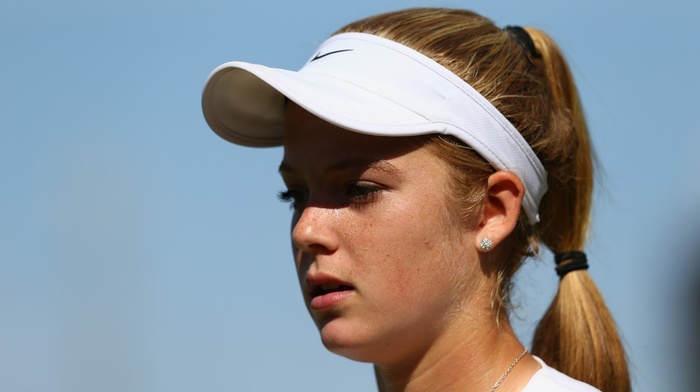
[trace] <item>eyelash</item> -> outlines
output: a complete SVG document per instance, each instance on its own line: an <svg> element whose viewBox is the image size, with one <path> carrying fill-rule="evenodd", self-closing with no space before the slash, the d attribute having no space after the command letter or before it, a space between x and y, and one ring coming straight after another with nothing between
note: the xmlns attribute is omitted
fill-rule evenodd
<svg viewBox="0 0 700 392"><path fill-rule="evenodd" d="M341 204L347 204L353 206L362 206L376 201L382 189L381 187L374 185L370 185L365 183L353 182L348 185L344 193L345 201ZM302 209L306 201L306 196L301 192L293 190L284 190L279 192L277 196L280 201L290 203L290 208L294 210Z"/></svg>
<svg viewBox="0 0 700 392"><path fill-rule="evenodd" d="M375 201L379 195L381 188L375 185L371 185L364 183L355 182L355 183L350 184L346 192L346 196L348 196L352 204L361 205L368 204Z"/></svg>
<svg viewBox="0 0 700 392"><path fill-rule="evenodd" d="M290 204L290 208L295 210L299 208L300 202L302 196L300 192L289 190L285 190L278 192L277 196L280 201Z"/></svg>

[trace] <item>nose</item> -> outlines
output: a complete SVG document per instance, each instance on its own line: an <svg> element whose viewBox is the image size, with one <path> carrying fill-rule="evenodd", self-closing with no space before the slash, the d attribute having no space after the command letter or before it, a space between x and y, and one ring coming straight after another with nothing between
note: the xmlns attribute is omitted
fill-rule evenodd
<svg viewBox="0 0 700 392"><path fill-rule="evenodd" d="M331 253L337 249L338 241L336 228L337 222L337 211L331 208L326 208L315 206L307 206L293 223L291 236L293 244L296 248L306 253L315 254L324 254Z"/></svg>

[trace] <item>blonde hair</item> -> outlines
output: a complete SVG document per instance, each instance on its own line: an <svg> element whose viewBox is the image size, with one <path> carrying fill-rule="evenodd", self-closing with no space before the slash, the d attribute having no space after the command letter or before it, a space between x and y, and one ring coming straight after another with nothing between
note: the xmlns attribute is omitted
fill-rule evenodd
<svg viewBox="0 0 700 392"><path fill-rule="evenodd" d="M508 32L497 27L488 19L467 10L421 8L399 11L370 17L350 24L337 32L362 32L384 37L408 46L434 59L470 84L500 110L523 135L547 169L549 190L540 204L541 223L529 226L523 213L515 230L499 248L500 261L496 264L498 283L494 299L497 314L507 306L512 278L526 256L537 253L541 242L555 253L583 249L589 228L593 183L594 156L577 91L567 63L555 43L541 30L525 28L534 43L535 54ZM534 336L532 352L557 369L604 391L630 391L631 387L624 350L613 320L598 290L586 270L576 270L562 278L555 298L540 322ZM486 161L462 143L452 138L433 136L426 145L448 163L454 174L452 197L455 210L466 220L471 215L483 197L487 178L495 171Z"/></svg>

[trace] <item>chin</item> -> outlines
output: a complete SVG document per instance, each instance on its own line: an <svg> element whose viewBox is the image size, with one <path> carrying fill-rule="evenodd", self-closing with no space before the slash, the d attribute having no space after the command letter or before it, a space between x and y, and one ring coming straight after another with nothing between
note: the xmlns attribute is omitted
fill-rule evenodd
<svg viewBox="0 0 700 392"><path fill-rule="evenodd" d="M364 362L374 362L373 358L371 344L362 337L362 329L352 328L339 320L336 319L319 326L320 338L325 348L329 351L333 353L355 361Z"/></svg>
<svg viewBox="0 0 700 392"><path fill-rule="evenodd" d="M330 341L322 338L322 341L326 349L332 353L357 362L374 363L378 362L379 358L375 355L372 355L372 349L364 345L356 344L340 343L336 341Z"/></svg>
<svg viewBox="0 0 700 392"><path fill-rule="evenodd" d="M370 363L384 363L391 362L391 354L394 350L390 349L389 339L384 338L370 334L366 326L356 326L354 328L334 320L320 327L319 326L321 340L325 348L333 353L354 361Z"/></svg>

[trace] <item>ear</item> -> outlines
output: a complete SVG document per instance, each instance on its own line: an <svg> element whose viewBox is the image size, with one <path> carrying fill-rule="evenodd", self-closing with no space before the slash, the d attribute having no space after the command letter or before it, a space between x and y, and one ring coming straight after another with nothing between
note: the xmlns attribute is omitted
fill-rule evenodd
<svg viewBox="0 0 700 392"><path fill-rule="evenodd" d="M491 250L480 247L480 243L484 238L488 238L492 243L492 248L494 248L506 238L514 229L518 221L522 201L525 191L524 185L517 175L509 171L498 171L490 176L488 180L486 194L483 202L484 204L478 224L478 228L476 240L476 247L481 251L486 251Z"/></svg>

